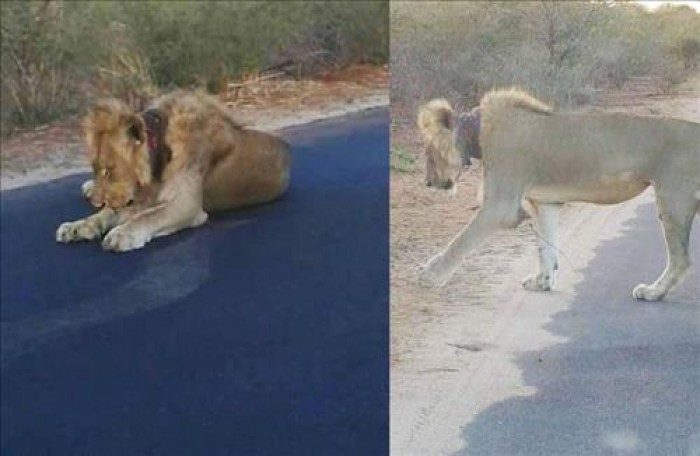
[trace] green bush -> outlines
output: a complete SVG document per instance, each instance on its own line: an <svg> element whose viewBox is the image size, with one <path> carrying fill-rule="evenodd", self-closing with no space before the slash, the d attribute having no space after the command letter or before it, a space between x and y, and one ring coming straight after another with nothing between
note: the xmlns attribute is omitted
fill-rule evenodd
<svg viewBox="0 0 700 456"><path fill-rule="evenodd" d="M698 59L700 61L700 38L690 37L686 37L679 40L678 47L679 53L683 61L685 69L697 68Z"/></svg>
<svg viewBox="0 0 700 456"><path fill-rule="evenodd" d="M682 59L688 68L697 57L694 44L700 37L700 15L687 7L668 7L652 13L636 4L617 2L392 2L391 7L391 21L392 101L412 108L432 97L447 97L458 106L473 106L484 93L494 87L516 85L560 105L577 105L592 102L598 89L606 87L622 87L630 77L647 75L663 77L665 81L676 82L684 76Z"/></svg>
<svg viewBox="0 0 700 456"><path fill-rule="evenodd" d="M205 87L212 91L221 90L229 80L259 69L279 63L281 59L302 60L312 51L321 51L339 65L360 62L383 63L388 61L388 4L384 2L296 2L292 1L242 2L191 1L163 2L158 1L126 2L101 1L73 2L52 0L39 2L2 2L0 6L2 15L2 130L5 135L13 128L33 126L82 109L91 97L105 93L127 98L136 104L158 91L178 87Z"/></svg>

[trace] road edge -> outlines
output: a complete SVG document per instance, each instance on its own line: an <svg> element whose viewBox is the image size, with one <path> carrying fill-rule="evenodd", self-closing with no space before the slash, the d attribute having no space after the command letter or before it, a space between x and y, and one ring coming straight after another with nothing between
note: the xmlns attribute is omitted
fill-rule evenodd
<svg viewBox="0 0 700 456"><path fill-rule="evenodd" d="M334 102L323 108L298 112L296 113L285 114L261 124L251 125L251 128L277 133L288 128L301 126L324 120L336 119L374 109L389 106L390 100L388 92L370 95L351 104L340 102ZM44 183L74 175L90 172L90 166L69 166L57 168L49 163L40 165L28 172L24 173L6 170L0 170L0 191L11 190Z"/></svg>

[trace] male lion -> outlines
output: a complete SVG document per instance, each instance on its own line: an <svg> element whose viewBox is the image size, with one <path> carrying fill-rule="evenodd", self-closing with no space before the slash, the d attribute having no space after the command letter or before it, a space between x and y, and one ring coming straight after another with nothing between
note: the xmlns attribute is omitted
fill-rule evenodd
<svg viewBox="0 0 700 456"><path fill-rule="evenodd" d="M199 93L177 91L157 99L144 113L133 113L124 103L112 99L97 103L85 118L84 128L88 146L88 155L94 171L94 179L83 184L83 192L100 211L84 219L61 224L56 233L57 242L67 242L97 239L107 232L101 244L106 250L124 251L141 248L153 238L203 224L208 218L207 211L225 210L271 201L281 196L288 188L290 176L290 154L288 144L278 137L262 132L244 128L229 115L227 108L210 96Z"/></svg>
<svg viewBox="0 0 700 456"><path fill-rule="evenodd" d="M457 116L445 100L433 100L420 109L418 126L427 144L427 184L447 189L453 186L461 171L460 153L477 158L483 156L482 208L473 221L452 240L444 251L433 257L421 270L421 281L427 285L444 285L466 255L495 230L515 228L526 215L522 202L529 201L538 232L540 271L524 280L523 287L529 290L551 290L557 265L557 229L559 209L563 203L576 201L600 204L614 204L634 198L650 185L655 189L657 207L665 234L668 262L661 276L652 285L640 284L633 289L633 297L638 300L659 301L683 276L690 266L688 251L689 236L694 216L700 209L700 124L676 119L631 116L622 114L588 114L556 113L546 104L519 90L494 90L483 97L478 108L467 114Z"/></svg>

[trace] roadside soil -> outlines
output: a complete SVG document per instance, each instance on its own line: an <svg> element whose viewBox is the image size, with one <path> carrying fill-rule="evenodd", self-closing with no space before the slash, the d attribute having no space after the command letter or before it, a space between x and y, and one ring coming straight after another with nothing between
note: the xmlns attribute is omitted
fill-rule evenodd
<svg viewBox="0 0 700 456"><path fill-rule="evenodd" d="M389 105L389 66L353 65L341 70L321 75L313 80L271 79L246 79L232 85L218 96L231 107L237 119L251 128L272 131L325 118L338 116L375 107ZM79 117L75 116L17 134L2 141L0 145L0 188L4 190L37 183L89 170L85 152Z"/></svg>

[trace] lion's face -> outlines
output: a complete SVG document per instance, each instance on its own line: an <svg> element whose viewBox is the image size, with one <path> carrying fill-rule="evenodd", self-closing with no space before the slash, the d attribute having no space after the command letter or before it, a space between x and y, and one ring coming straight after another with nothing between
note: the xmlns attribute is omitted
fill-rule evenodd
<svg viewBox="0 0 700 456"><path fill-rule="evenodd" d="M426 145L426 185L442 189L455 191L455 185L463 169L470 167L472 158L481 159L481 153L479 138L481 116L479 107L473 109L469 112L456 115L447 101L443 99L434 99L419 109L418 125Z"/></svg>
<svg viewBox="0 0 700 456"><path fill-rule="evenodd" d="M426 166L426 185L446 190L453 188L462 171L462 162L460 152L451 144L449 150L442 154L431 147L427 149Z"/></svg>
<svg viewBox="0 0 700 456"><path fill-rule="evenodd" d="M100 139L100 153L92 163L94 178L94 186L90 202L96 207L107 206L113 208L119 208L129 205L133 200L139 184L138 174L130 162L125 159L119 149L129 148L129 144L117 138L109 138L104 135Z"/></svg>
<svg viewBox="0 0 700 456"><path fill-rule="evenodd" d="M113 100L96 106L86 119L85 128L89 156L94 176L94 185L91 197L91 204L96 207L106 206L116 209L129 205L134 199L138 188L150 184L150 167L145 140L145 127L140 116L129 111L127 107L119 102Z"/></svg>

